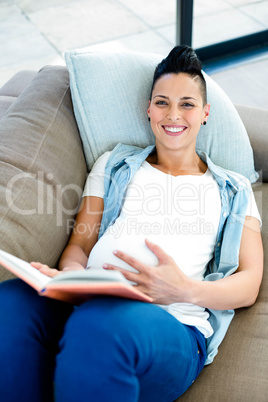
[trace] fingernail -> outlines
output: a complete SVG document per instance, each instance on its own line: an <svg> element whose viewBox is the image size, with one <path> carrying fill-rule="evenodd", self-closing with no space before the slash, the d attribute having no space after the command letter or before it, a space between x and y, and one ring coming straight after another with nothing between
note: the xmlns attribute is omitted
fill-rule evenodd
<svg viewBox="0 0 268 402"><path fill-rule="evenodd" d="M114 254L116 255L118 252L117 250L114 250L113 253Z"/></svg>
<svg viewBox="0 0 268 402"><path fill-rule="evenodd" d="M108 268L108 264L104 263L106 264L104 264L101 266L105 269L106 268Z"/></svg>

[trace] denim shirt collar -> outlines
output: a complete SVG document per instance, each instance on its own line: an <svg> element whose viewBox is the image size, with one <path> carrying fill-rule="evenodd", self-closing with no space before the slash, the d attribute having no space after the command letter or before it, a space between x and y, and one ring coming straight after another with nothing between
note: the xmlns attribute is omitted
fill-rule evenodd
<svg viewBox="0 0 268 402"><path fill-rule="evenodd" d="M109 167L118 168L122 163L126 163L131 169L135 170L139 168L144 161L155 149L155 145L148 146L144 149L136 146L131 146L119 143L113 150L112 154L107 163L106 167L109 168ZM206 163L208 167L211 171L218 184L222 187L226 187L226 184L230 185L236 191L238 191L239 187L243 186L247 187L246 179L240 175L222 168L214 164L209 157L206 152L197 149L196 151L199 157Z"/></svg>
<svg viewBox="0 0 268 402"><path fill-rule="evenodd" d="M200 150L196 150L197 153L200 158L205 162L212 173L217 182L220 187L224 187L228 185L233 188L236 192L240 190L242 188L248 188L249 181L243 176L232 171L229 171L219 166L214 164L209 157L204 151Z"/></svg>

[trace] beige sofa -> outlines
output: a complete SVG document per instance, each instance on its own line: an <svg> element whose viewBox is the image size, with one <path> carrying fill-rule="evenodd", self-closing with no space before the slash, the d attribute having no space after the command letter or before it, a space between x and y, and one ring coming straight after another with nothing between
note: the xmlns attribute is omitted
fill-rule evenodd
<svg viewBox="0 0 268 402"><path fill-rule="evenodd" d="M46 67L39 72L23 71L19 73L0 89L0 164L1 168L0 183L0 248L27 260L40 260L52 266L56 265L59 257L68 239L72 226L87 173L86 166L79 134L73 112L69 86L69 77L66 67ZM206 367L191 388L178 400L183 401L218 402L266 402L268 393L268 268L265 262L264 277L259 297L255 305L251 308L238 310L226 336L212 365ZM268 251L268 111L240 106L236 107L247 129L254 152L255 166L260 175L260 180L253 187L263 222L262 231L265 255ZM10 279L12 275L0 266L0 280Z"/></svg>

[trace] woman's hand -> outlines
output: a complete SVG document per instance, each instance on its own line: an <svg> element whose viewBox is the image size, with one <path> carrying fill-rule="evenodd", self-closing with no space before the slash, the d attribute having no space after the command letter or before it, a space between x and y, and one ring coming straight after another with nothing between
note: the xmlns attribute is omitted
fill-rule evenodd
<svg viewBox="0 0 268 402"><path fill-rule="evenodd" d="M43 264L39 262L32 262L29 264L38 270L45 275L49 277L53 277L61 273L63 271L60 271L54 268L51 268L47 265Z"/></svg>
<svg viewBox="0 0 268 402"><path fill-rule="evenodd" d="M137 274L110 264L104 264L103 268L110 270L118 270L130 281L137 283L136 287L145 294L153 298L153 302L157 304L161 304L165 305L178 302L187 302L187 294L190 288L191 281L179 268L172 258L167 254L157 245L151 242L146 239L145 242L148 248L155 254L159 261L158 265L156 267L147 265L132 257L127 254L120 251L114 251L114 254L119 258L137 270Z"/></svg>
<svg viewBox="0 0 268 402"><path fill-rule="evenodd" d="M29 264L40 271L40 272L49 277L53 277L63 273L63 272L77 270L81 270L85 268L82 265L78 264L68 267L66 267L62 270L54 269L56 268L51 268L47 265L43 264L39 262L32 262Z"/></svg>
<svg viewBox="0 0 268 402"><path fill-rule="evenodd" d="M146 240L147 247L155 254L159 261L158 267L153 267L146 265L122 252L118 251L114 254L119 258L137 270L137 274L106 263L103 268L119 270L129 280L137 283L137 288L153 298L153 302L159 304L169 304L178 302L194 304L208 309L219 310L227 310L250 306L255 303L260 287L263 271L263 250L260 229L260 225L258 219L251 217L246 217L243 230L240 248L239 262L239 266L236 272L219 280L211 281L201 281L188 278L179 268L171 257L164 252L160 247Z"/></svg>

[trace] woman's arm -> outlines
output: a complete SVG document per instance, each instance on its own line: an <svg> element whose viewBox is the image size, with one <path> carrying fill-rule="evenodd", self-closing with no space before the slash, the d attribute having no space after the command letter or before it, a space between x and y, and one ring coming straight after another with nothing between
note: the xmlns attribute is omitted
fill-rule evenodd
<svg viewBox="0 0 268 402"><path fill-rule="evenodd" d="M199 281L191 279L182 272L171 257L164 252L160 247L146 240L147 247L157 256L159 263L157 267L152 267L148 266L120 251L115 252L116 256L135 268L140 273L135 273L124 270L109 264L105 264L105 269L116 269L122 272L127 279L136 283L139 290L152 297L155 303L160 304L169 304L179 302L195 304L207 308L218 310L222 310L233 309L252 305L255 301L258 294L263 272L263 252L259 221L255 218L251 218L247 217L244 225L241 242L240 251L239 268L233 275L216 281Z"/></svg>
<svg viewBox="0 0 268 402"><path fill-rule="evenodd" d="M239 260L239 267L236 272L228 277L213 282L205 281L198 283L193 283L189 290L189 298L192 303L208 308L221 310L232 309L250 306L254 304L258 295L263 273L263 250L259 222L256 218L246 217L241 240Z"/></svg>
<svg viewBox="0 0 268 402"><path fill-rule="evenodd" d="M83 198L82 199L79 211L76 217L75 224L71 235L67 245L62 254L58 266L60 270L66 269L64 270L85 269L89 254L98 239L98 234L101 222L103 211L103 199L99 197L88 196ZM30 264L46 275L51 276L58 275L59 271L51 268L43 264L34 262Z"/></svg>
<svg viewBox="0 0 268 402"><path fill-rule="evenodd" d="M72 233L68 243L60 258L59 265L60 270L67 267L74 266L77 264L85 268L89 254L98 239L98 235L103 212L103 198L90 196L82 198L80 209L77 215Z"/></svg>

